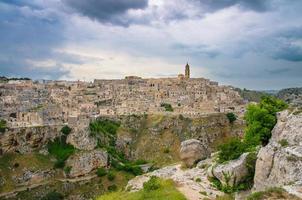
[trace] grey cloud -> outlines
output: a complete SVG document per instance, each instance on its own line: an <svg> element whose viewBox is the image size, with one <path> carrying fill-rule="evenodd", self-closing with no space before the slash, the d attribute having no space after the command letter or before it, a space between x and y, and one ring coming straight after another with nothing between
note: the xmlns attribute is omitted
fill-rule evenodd
<svg viewBox="0 0 302 200"><path fill-rule="evenodd" d="M86 1L80 0L63 0L64 3L79 13L92 19L97 20L104 23L108 23L121 25L126 26L130 24L132 20L125 15L128 10L133 9L145 9L148 5L148 0L84 0Z"/></svg>
<svg viewBox="0 0 302 200"><path fill-rule="evenodd" d="M291 71L291 69L289 68L281 68L277 69L272 69L266 70L269 74L274 75L278 75L286 73Z"/></svg>
<svg viewBox="0 0 302 200"><path fill-rule="evenodd" d="M188 45L177 43L179 44L176 44L172 45L172 48L180 52L180 53L192 56L197 56L197 57L201 56L205 56L210 58L214 58L220 54L220 52L216 50L212 49L208 46L204 45Z"/></svg>
<svg viewBox="0 0 302 200"><path fill-rule="evenodd" d="M26 60L38 60L51 59L56 60L55 56L53 53L53 49L58 48L62 45L64 38L61 33L64 27L64 26L57 16L53 16L53 20L47 20L39 18L34 15L26 16L23 15L21 9L24 5L12 4L2 4L6 9L2 9L0 2L0 11L1 15L0 26L0 69L1 75L8 76L24 77L24 76L36 79L44 77L53 79L57 79L64 75L66 76L69 72L63 69L62 65L59 62L53 66L50 66L46 68L42 66L31 66ZM36 10L29 10L29 12L33 12Z"/></svg>
<svg viewBox="0 0 302 200"><path fill-rule="evenodd" d="M222 9L228 7L232 6L237 5L244 9L246 9L253 10L258 12L262 12L268 9L270 4L270 0L192 0L198 2L202 6L209 10L210 11L214 11Z"/></svg>
<svg viewBox="0 0 302 200"><path fill-rule="evenodd" d="M273 56L273 58L277 59L281 59L294 62L301 62L302 60L302 48L298 46L293 45L289 45L289 46L284 47L278 50L277 51Z"/></svg>

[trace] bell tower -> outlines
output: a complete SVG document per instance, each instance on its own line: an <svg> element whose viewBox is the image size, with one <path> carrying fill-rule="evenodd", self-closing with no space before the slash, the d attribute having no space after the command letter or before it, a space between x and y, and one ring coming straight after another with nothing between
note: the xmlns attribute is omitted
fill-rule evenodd
<svg viewBox="0 0 302 200"><path fill-rule="evenodd" d="M186 79L190 79L190 67L188 63L187 63L185 67L185 77Z"/></svg>

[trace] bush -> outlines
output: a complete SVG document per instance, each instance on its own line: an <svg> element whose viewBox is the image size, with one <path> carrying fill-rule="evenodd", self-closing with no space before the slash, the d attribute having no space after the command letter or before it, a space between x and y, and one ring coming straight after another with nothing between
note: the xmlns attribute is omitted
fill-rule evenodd
<svg viewBox="0 0 302 200"><path fill-rule="evenodd" d="M152 176L149 181L145 182L143 185L144 190L149 191L151 191L156 190L160 188L160 182L159 178L155 177L157 176Z"/></svg>
<svg viewBox="0 0 302 200"><path fill-rule="evenodd" d="M72 130L69 126L65 125L67 126L64 126L61 130L62 133L67 136L68 135L69 135Z"/></svg>
<svg viewBox="0 0 302 200"><path fill-rule="evenodd" d="M113 185L108 186L107 190L108 188L108 191L117 191L118 188L117 187L114 183Z"/></svg>
<svg viewBox="0 0 302 200"><path fill-rule="evenodd" d="M243 142L238 138L230 138L227 142L218 146L219 153L218 154L218 162L221 163L239 158L246 150L247 148L246 144Z"/></svg>
<svg viewBox="0 0 302 200"><path fill-rule="evenodd" d="M228 119L231 124L235 121L236 121L237 117L234 113L227 113L226 115Z"/></svg>
<svg viewBox="0 0 302 200"><path fill-rule="evenodd" d="M69 156L73 154L75 152L75 148L71 145L70 144L66 144L65 138L63 137L59 138L57 138L53 141L51 141L47 144L48 152L52 155L57 159L57 163L56 161L55 166L57 168L63 168L65 160L67 160Z"/></svg>
<svg viewBox="0 0 302 200"><path fill-rule="evenodd" d="M116 176L113 172L109 172L107 175L107 179L110 181L113 181L114 180Z"/></svg>
<svg viewBox="0 0 302 200"><path fill-rule="evenodd" d="M64 171L66 175L69 175L71 171L72 167L70 166L66 166L68 167L64 167Z"/></svg>
<svg viewBox="0 0 302 200"><path fill-rule="evenodd" d="M6 121L2 119L0 121L0 133L4 133L6 128Z"/></svg>
<svg viewBox="0 0 302 200"><path fill-rule="evenodd" d="M54 168L59 168L63 169L65 165L65 160L57 160L54 164Z"/></svg>
<svg viewBox="0 0 302 200"><path fill-rule="evenodd" d="M271 136L271 131L275 125L277 121L276 113L283 110L287 108L287 104L281 100L274 97L268 96L263 96L259 105L248 105L247 111L245 115L245 119L247 123L247 127L245 135L245 142L252 146L256 146L260 144L265 145L268 143Z"/></svg>
<svg viewBox="0 0 302 200"><path fill-rule="evenodd" d="M165 148L163 152L163 153L167 154L170 153L170 149L169 148Z"/></svg>
<svg viewBox="0 0 302 200"><path fill-rule="evenodd" d="M60 193L53 191L54 192L50 192L41 199L42 200L63 200L64 198L64 196Z"/></svg>
<svg viewBox="0 0 302 200"><path fill-rule="evenodd" d="M169 112L173 112L174 110L171 104L166 103L162 103L160 106L165 108L165 111Z"/></svg>
<svg viewBox="0 0 302 200"><path fill-rule="evenodd" d="M98 168L96 174L97 172L97 175L98 177L102 177L106 175L107 173L106 169L102 167L103 168Z"/></svg>
<svg viewBox="0 0 302 200"><path fill-rule="evenodd" d="M90 133L93 135L101 134L108 135L116 135L117 130L120 126L120 123L111 120L105 119L98 119L90 123L89 127L90 129Z"/></svg>

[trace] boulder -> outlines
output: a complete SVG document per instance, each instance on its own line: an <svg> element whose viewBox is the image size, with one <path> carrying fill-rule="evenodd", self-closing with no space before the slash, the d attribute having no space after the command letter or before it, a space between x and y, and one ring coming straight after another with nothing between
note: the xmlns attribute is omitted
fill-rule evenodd
<svg viewBox="0 0 302 200"><path fill-rule="evenodd" d="M66 166L70 169L67 175L67 176L72 178L85 175L91 172L91 171L100 167L106 167L108 164L108 155L105 151L97 149L97 150L88 151L84 152L79 152L69 158L66 162Z"/></svg>
<svg viewBox="0 0 302 200"><path fill-rule="evenodd" d="M71 132L68 136L66 142L67 140L67 143L71 144L78 149L83 150L92 150L97 146L97 142L96 138L92 137L90 137L89 132L87 129L79 129L79 130Z"/></svg>
<svg viewBox="0 0 302 200"><path fill-rule="evenodd" d="M215 166L211 168L209 168L208 172L209 177L214 177L218 179L223 185L232 186L230 187L236 186L236 185L244 180L248 174L248 170L246 164L249 153L244 153L237 159L229 162L225 164L220 164Z"/></svg>
<svg viewBox="0 0 302 200"><path fill-rule="evenodd" d="M207 150L206 149L199 140L194 139L190 139L181 143L180 156L181 159L186 167L191 167L198 161L207 158L208 154Z"/></svg>
<svg viewBox="0 0 302 200"><path fill-rule="evenodd" d="M298 113L286 111L278 113L278 121L272 132L272 137L268 145L264 147L262 147L257 156L256 168L254 180L254 191L262 191L272 187L284 187L288 192L293 193L298 187L299 195L302 196L302 188L301 184L302 180L302 113Z"/></svg>

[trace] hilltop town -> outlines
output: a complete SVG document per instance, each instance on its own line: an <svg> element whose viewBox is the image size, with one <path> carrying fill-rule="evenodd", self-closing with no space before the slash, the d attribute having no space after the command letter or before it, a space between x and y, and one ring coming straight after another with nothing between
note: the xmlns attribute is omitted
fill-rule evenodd
<svg viewBox="0 0 302 200"><path fill-rule="evenodd" d="M157 78L145 79L135 76L128 76L124 79L114 80L94 80L94 82L70 81L34 81L26 79L14 80L7 80L0 83L0 117L7 122L7 126L12 128L38 126L68 124L73 127L76 125L88 126L90 120L102 116L111 116L151 114L160 114L181 115L193 117L211 113L228 112L242 112L243 100L235 90L230 86L219 86L217 82L214 82L204 78L190 78L190 67L187 63L185 67L185 74L179 74L178 77L166 78Z"/></svg>

